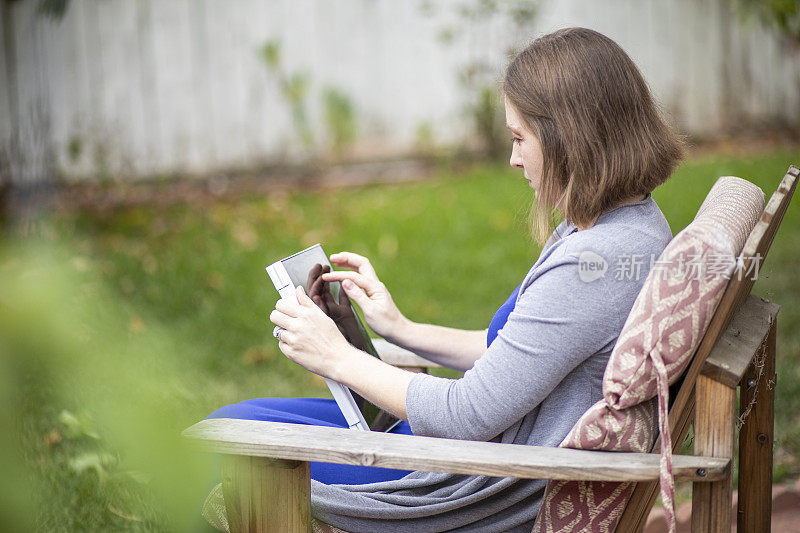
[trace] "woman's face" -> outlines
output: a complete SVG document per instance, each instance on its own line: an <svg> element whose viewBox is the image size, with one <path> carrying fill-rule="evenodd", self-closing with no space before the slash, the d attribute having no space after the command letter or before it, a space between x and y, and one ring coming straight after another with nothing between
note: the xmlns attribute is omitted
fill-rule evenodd
<svg viewBox="0 0 800 533"><path fill-rule="evenodd" d="M505 101L506 124L512 134L512 150L509 163L512 167L521 169L530 186L535 190L541 182L543 170L543 156L539 140L533 133L529 131L516 109L506 96Z"/></svg>

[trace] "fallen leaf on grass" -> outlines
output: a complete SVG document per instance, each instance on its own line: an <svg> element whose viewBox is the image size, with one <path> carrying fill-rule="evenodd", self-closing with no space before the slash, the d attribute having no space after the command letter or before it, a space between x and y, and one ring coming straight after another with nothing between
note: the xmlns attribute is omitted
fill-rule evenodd
<svg viewBox="0 0 800 533"><path fill-rule="evenodd" d="M257 245L258 239L257 233L251 225L243 221L239 221L231 228L231 234L235 241L247 249L253 249Z"/></svg>
<svg viewBox="0 0 800 533"><path fill-rule="evenodd" d="M210 288L219 291L224 289L226 285L226 281L224 276L220 272L214 271L207 274L204 280L205 285Z"/></svg>
<svg viewBox="0 0 800 533"><path fill-rule="evenodd" d="M49 447L51 447L61 442L62 438L60 433L57 429L53 429L45 435L44 440L45 444Z"/></svg>
<svg viewBox="0 0 800 533"><path fill-rule="evenodd" d="M305 247L311 246L317 243L324 241L324 233L320 230L310 230L303 234L301 241Z"/></svg>
<svg viewBox="0 0 800 533"><path fill-rule="evenodd" d="M129 329L131 333L136 334L140 333L146 330L146 326L142 319L134 315L131 319L129 325Z"/></svg>
<svg viewBox="0 0 800 533"><path fill-rule="evenodd" d="M145 272L150 275L154 275L157 272L158 264L157 260L151 255L145 255L141 260L142 267Z"/></svg>
<svg viewBox="0 0 800 533"><path fill-rule="evenodd" d="M72 257L71 263L74 269L79 272L85 272L89 269L89 265L88 260L84 257L80 256Z"/></svg>
<svg viewBox="0 0 800 533"><path fill-rule="evenodd" d="M506 230L510 228L512 221L511 216L507 210L497 210L492 213L490 218L491 224L494 229L499 230Z"/></svg>
<svg viewBox="0 0 800 533"><path fill-rule="evenodd" d="M247 365L251 365L271 359L274 355L274 351L263 347L254 347L247 350L242 356L242 362Z"/></svg>
<svg viewBox="0 0 800 533"><path fill-rule="evenodd" d="M268 205L269 203L269 211L276 213L280 213L284 212L287 207L289 203L290 198L288 192L283 190L275 190L269 194Z"/></svg>
<svg viewBox="0 0 800 533"><path fill-rule="evenodd" d="M379 239L378 244L378 253L382 258L391 259L395 258L397 254L399 246L398 240L395 235L387 233L382 235Z"/></svg>

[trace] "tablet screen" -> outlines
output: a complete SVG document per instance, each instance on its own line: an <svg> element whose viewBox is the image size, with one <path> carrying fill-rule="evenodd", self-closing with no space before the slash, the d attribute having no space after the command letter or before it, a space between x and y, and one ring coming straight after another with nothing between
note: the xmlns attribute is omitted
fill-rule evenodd
<svg viewBox="0 0 800 533"><path fill-rule="evenodd" d="M362 322L341 286L340 282L324 282L321 277L323 273L332 271L332 267L321 245L317 244L281 261L294 287L301 285L312 300L332 319L348 342L357 348L376 357L377 353ZM396 422L397 418L384 412L355 393L352 394L370 428L375 431L385 431Z"/></svg>
<svg viewBox="0 0 800 533"><path fill-rule="evenodd" d="M322 280L322 274L332 270L331 265L320 244L316 245L281 261L285 268L294 286L302 285L307 295L333 320L348 342L359 349L378 357L375 349L370 340L365 327L354 310L351 302L342 289L340 282L326 282Z"/></svg>

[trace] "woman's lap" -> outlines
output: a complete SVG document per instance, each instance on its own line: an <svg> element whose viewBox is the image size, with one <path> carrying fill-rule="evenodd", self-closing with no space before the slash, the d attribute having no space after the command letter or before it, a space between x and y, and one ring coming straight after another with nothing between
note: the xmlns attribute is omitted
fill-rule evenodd
<svg viewBox="0 0 800 533"><path fill-rule="evenodd" d="M223 407L206 418L226 418L258 420L348 428L344 417L335 401L331 399L313 398L263 398L244 401ZM364 484L398 479L406 475L409 471L352 465L344 465L332 463L310 462L311 478L326 484ZM408 422L401 421L390 433L412 434Z"/></svg>

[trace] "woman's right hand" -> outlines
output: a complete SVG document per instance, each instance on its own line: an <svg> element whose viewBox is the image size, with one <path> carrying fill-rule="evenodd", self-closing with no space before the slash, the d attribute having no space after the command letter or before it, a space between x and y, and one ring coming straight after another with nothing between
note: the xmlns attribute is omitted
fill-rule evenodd
<svg viewBox="0 0 800 533"><path fill-rule="evenodd" d="M335 271L323 274L322 279L327 282L340 281L345 292L361 309L368 325L374 332L383 337L389 339L395 338L403 324L407 321L394 303L390 294L383 283L379 280L372 266L367 258L350 252L340 252L330 256L331 262L338 267L348 268L352 271Z"/></svg>

